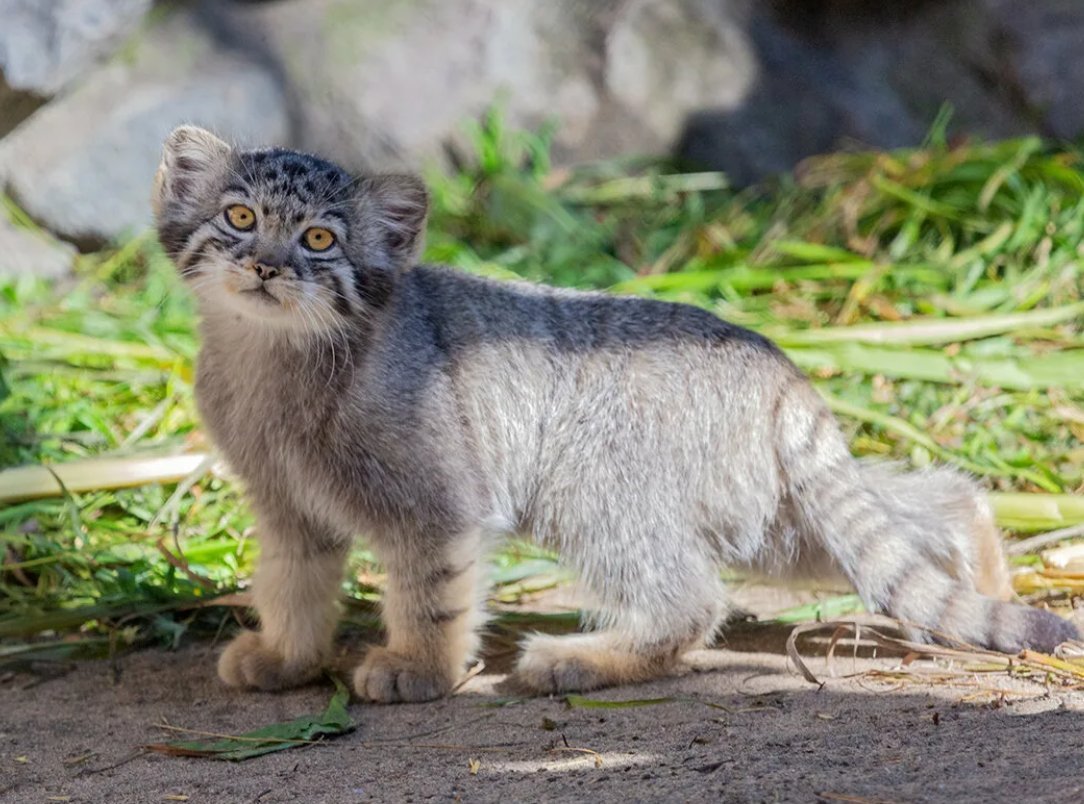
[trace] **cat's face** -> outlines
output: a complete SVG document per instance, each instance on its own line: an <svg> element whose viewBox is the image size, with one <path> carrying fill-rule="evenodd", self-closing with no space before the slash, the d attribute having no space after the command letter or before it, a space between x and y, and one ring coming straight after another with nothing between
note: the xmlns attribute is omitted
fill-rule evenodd
<svg viewBox="0 0 1084 804"><path fill-rule="evenodd" d="M296 332L330 332L342 329L348 319L372 312L387 300L396 271L416 256L427 209L425 187L413 176L386 176L356 179L335 165L314 157L282 149L243 151L234 149L201 128L180 127L167 139L155 184L153 200L160 240L206 309L234 312L249 320Z"/></svg>

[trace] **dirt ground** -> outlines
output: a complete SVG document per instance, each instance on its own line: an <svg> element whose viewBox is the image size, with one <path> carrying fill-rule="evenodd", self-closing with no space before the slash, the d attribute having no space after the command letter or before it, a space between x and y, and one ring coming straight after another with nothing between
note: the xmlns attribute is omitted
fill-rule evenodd
<svg viewBox="0 0 1084 804"><path fill-rule="evenodd" d="M329 685L279 694L243 693L224 688L213 675L214 647L199 643L175 652L150 650L128 654L114 661L83 662L58 678L19 672L0 679L0 802L227 802L498 801L949 802L1084 801L1084 694L997 674L959 675L951 684L927 682L920 674L878 679L865 671L896 668L898 658L835 658L832 679L822 652L808 664L826 682L819 689L790 668L780 647L787 631L760 630L756 639L731 638L727 649L695 653L693 671L674 679L591 694L592 698L614 700L673 698L670 702L614 709L573 708L556 698L509 701L498 685L500 674L478 675L451 698L428 704L383 707L353 703L354 732L327 742L236 763L140 753L142 744L177 738L155 726L164 722L209 732L233 733L323 710L331 693Z"/></svg>

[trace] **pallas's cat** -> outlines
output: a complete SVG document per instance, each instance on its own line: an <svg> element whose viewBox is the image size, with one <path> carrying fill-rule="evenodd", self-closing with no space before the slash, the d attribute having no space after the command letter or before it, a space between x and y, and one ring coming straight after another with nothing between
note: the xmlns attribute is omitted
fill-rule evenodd
<svg viewBox="0 0 1084 804"><path fill-rule="evenodd" d="M370 650L353 678L360 697L384 702L426 700L451 691L476 648L484 614L487 552L501 533L522 532L557 548L593 596L591 630L576 636L533 636L525 641L515 674L521 683L539 692L594 688L664 675L716 628L727 609L721 566L783 577L835 575L849 580L869 607L903 619L918 638L953 638L1013 653L1026 646L1049 650L1078 631L1051 613L1006 601L1010 593L998 535L983 495L969 480L945 468L908 473L855 461L825 404L801 372L767 339L691 306L485 279L416 262L427 210L427 192L416 178L398 176L356 177L321 159L281 149L237 150L199 128L181 127L169 136L153 193L159 238L199 302L201 342L196 393L203 422L244 485L257 519L261 552L253 586L260 627L236 637L219 659L219 675L231 685L276 690L317 676L331 649L344 558L355 534L364 534L388 572L383 608L388 644Z"/></svg>

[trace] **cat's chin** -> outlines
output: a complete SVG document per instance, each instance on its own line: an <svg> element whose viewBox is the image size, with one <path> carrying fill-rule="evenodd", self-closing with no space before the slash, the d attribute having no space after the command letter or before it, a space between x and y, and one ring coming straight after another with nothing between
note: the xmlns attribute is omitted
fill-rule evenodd
<svg viewBox="0 0 1084 804"><path fill-rule="evenodd" d="M198 293L205 314L235 318L280 330L299 330L304 328L304 323L290 304L286 303L262 286L244 289L227 286Z"/></svg>
<svg viewBox="0 0 1084 804"><path fill-rule="evenodd" d="M244 330L259 332L264 336L280 337L301 343L326 334L326 330L314 329L312 320L301 313L297 307L288 300L279 300L269 293L253 291L226 291L218 298L203 306L204 313L212 317L231 319Z"/></svg>

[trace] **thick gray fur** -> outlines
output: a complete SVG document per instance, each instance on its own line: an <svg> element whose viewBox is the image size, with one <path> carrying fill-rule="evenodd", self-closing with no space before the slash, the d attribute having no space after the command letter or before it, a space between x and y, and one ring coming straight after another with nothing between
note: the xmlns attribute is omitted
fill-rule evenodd
<svg viewBox="0 0 1084 804"><path fill-rule="evenodd" d="M720 566L784 577L839 575L850 581L870 607L900 617L922 638L956 639L1014 653L1027 645L1046 651L1078 632L1055 615L1001 600L1011 595L996 529L982 494L971 481L945 468L909 474L853 460L833 416L806 379L771 342L695 307L492 280L414 263L427 210L424 188L411 177L351 178L330 163L287 151L238 152L200 129L184 127L167 140L154 198L161 240L196 294L202 318L197 390L200 412L220 450L246 483L263 547L254 590L262 630L240 636L221 657L218 671L227 683L268 689L303 682L317 673L330 648L342 562L353 535L364 534L387 568L387 646L371 650L354 678L359 695L381 701L428 699L450 691L476 648L484 598L486 553L500 533L523 532L557 548L594 597L594 630L584 635L527 639L517 672L520 682L537 691L582 689L649 678L671 670L683 653L709 636L727 612ZM308 226L328 227L338 240L328 253L310 254L300 243ZM258 223L250 233L231 230L222 210L238 202L254 209ZM267 282L257 276L256 264L275 268Z"/></svg>

